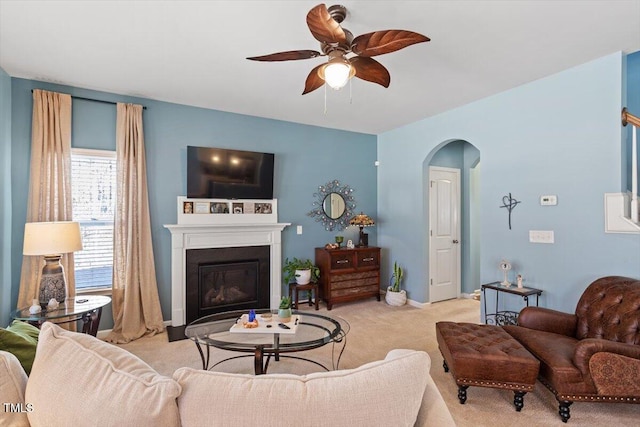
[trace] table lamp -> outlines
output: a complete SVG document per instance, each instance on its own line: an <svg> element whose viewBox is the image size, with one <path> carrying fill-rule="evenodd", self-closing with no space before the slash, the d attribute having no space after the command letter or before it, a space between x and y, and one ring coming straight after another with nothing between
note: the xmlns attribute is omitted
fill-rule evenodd
<svg viewBox="0 0 640 427"><path fill-rule="evenodd" d="M359 234L359 238L358 247L368 247L368 241L366 241L365 236L363 232L363 228L367 226L371 226L375 224L374 220L367 215L361 212L361 213L353 217L350 221L350 225L358 226L360 230Z"/></svg>
<svg viewBox="0 0 640 427"><path fill-rule="evenodd" d="M44 256L45 264L43 268L40 284L39 299L40 304L44 306L53 298L60 303L64 303L66 296L66 284L63 266L59 262L62 254L82 250L82 243L79 222L61 221L59 222L34 222L25 224L23 254L30 256Z"/></svg>

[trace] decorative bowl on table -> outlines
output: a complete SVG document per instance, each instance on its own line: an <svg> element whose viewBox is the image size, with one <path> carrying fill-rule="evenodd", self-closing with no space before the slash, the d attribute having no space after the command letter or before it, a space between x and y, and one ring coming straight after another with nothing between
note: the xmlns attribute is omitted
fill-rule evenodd
<svg viewBox="0 0 640 427"><path fill-rule="evenodd" d="M267 322L271 322L273 319L273 314L271 313L261 313L263 314L259 314L257 317L260 321Z"/></svg>

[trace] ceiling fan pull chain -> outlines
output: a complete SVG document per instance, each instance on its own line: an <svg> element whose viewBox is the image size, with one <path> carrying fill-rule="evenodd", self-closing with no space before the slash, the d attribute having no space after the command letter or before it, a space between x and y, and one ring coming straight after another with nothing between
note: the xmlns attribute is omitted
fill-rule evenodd
<svg viewBox="0 0 640 427"><path fill-rule="evenodd" d="M324 86L324 115L326 115L327 111L327 92L326 83L322 86Z"/></svg>
<svg viewBox="0 0 640 427"><path fill-rule="evenodd" d="M349 79L349 83L350 99L350 106L352 103L352 79Z"/></svg>

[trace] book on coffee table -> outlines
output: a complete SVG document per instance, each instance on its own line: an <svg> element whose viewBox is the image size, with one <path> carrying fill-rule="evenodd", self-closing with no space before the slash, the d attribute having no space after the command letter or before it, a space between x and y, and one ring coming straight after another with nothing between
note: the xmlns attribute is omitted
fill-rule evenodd
<svg viewBox="0 0 640 427"><path fill-rule="evenodd" d="M301 320L301 315L292 315L292 316L289 322L281 322L278 316L274 316L272 321L269 322L261 320L257 316L258 326L256 327L250 328L246 328L242 325L248 321L248 315L244 314L230 329L230 333L255 333L288 334L295 334L296 330ZM278 325L283 324L289 328L284 328Z"/></svg>

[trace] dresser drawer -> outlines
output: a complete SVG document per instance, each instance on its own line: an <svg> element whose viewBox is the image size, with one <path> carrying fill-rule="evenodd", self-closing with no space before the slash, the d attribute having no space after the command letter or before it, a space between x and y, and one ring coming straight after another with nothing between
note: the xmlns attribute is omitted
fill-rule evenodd
<svg viewBox="0 0 640 427"><path fill-rule="evenodd" d="M331 290L337 289L341 289L359 287L373 285L377 287L379 286L379 281L376 272L373 271L374 275L367 277L362 277L356 278L349 280L345 280L331 281L330 286Z"/></svg>
<svg viewBox="0 0 640 427"><path fill-rule="evenodd" d="M351 288L339 289L332 289L331 293L331 297L341 297L353 295L368 294L375 294L379 292L378 284L362 287Z"/></svg>
<svg viewBox="0 0 640 427"><path fill-rule="evenodd" d="M369 270L371 271L339 273L330 274L328 278L331 283L334 283L344 281L354 281L366 278L375 278L377 281L378 275L378 270Z"/></svg>
<svg viewBox="0 0 640 427"><path fill-rule="evenodd" d="M358 251L356 261L357 268L362 268L373 267L377 268L379 265L379 251L375 250L370 251Z"/></svg>
<svg viewBox="0 0 640 427"><path fill-rule="evenodd" d="M354 258L353 253L336 252L330 254L330 268L332 271L350 269L354 269Z"/></svg>

